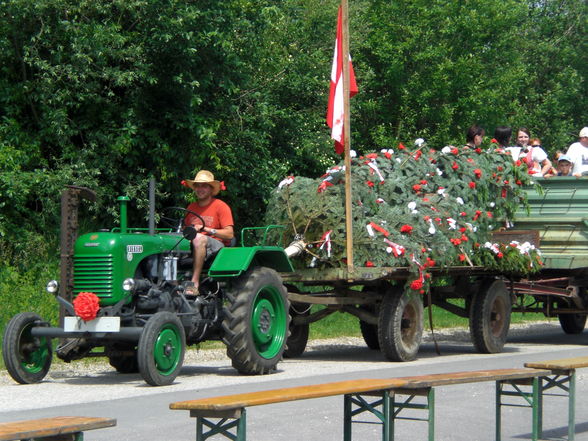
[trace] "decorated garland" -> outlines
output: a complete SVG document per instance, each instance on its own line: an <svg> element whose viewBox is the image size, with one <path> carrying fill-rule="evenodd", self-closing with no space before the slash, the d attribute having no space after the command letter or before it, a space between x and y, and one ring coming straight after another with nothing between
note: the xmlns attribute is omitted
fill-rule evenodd
<svg viewBox="0 0 588 441"><path fill-rule="evenodd" d="M409 282L411 289L421 291L427 288L429 276L426 269L433 267L466 266L480 266L505 273L524 274L540 270L540 252L528 243L499 244L492 241L492 231L509 227L514 214L521 205L527 205L522 187L531 183L524 164L512 161L510 155L494 149L489 150L447 147L439 151L428 148L420 141L412 151L400 143L397 148L351 158L354 266L409 267L416 277ZM296 259L298 265L308 267L339 267L345 265L345 248L346 244L344 190L345 169L343 163L332 167L318 179L291 176L282 181L273 193L266 213L266 222L286 225L287 238L303 238L306 244L305 253Z"/></svg>

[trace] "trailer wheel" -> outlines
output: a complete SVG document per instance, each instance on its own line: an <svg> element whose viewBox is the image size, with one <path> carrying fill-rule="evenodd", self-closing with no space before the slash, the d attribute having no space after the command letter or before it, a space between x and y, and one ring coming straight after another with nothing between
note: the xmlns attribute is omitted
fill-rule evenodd
<svg viewBox="0 0 588 441"><path fill-rule="evenodd" d="M585 327L587 316L586 314L559 314L558 317L562 330L567 334L578 334L582 333Z"/></svg>
<svg viewBox="0 0 588 441"><path fill-rule="evenodd" d="M501 352L506 341L510 325L511 309L511 300L506 286L502 280L494 280L482 285L480 289L474 296L471 307L469 320L471 340L479 353L497 353Z"/></svg>
<svg viewBox="0 0 588 441"><path fill-rule="evenodd" d="M137 358L139 370L143 378L149 385L156 386L168 385L172 383L179 373L183 363L185 348L185 336L184 329L178 317L170 312L157 312L147 322L140 337L137 350Z"/></svg>
<svg viewBox="0 0 588 441"><path fill-rule="evenodd" d="M247 272L233 283L226 292L227 304L224 309L224 318L222 326L224 331L223 340L227 347L227 354L232 361L232 366L243 374L252 375L267 374L273 372L284 354L289 328L289 303L286 290L278 273L272 269L264 267L256 267Z"/></svg>
<svg viewBox="0 0 588 441"><path fill-rule="evenodd" d="M388 290L382 301L380 308L378 320L378 339L381 350L389 361L410 361L416 358L422 338L424 310L422 300L418 295L410 292L404 292L401 288L394 286Z"/></svg>
<svg viewBox="0 0 588 441"><path fill-rule="evenodd" d="M24 312L16 315L8 322L4 334L4 338L2 348L4 362L7 370L12 378L17 382L21 384L28 384L40 382L46 375L50 368L52 360L52 346L50 338L42 337L35 337L31 335L31 330L42 320L40 316L36 314L28 312Z"/></svg>
<svg viewBox="0 0 588 441"><path fill-rule="evenodd" d="M380 345L378 337L378 326L373 324L368 323L360 320L360 330L365 343L369 349L374 350L380 350Z"/></svg>
<svg viewBox="0 0 588 441"><path fill-rule="evenodd" d="M303 303L291 303L290 312L291 319L289 327L289 335L286 342L286 347L283 354L284 358L295 358L301 356L304 352L308 341L309 333L309 323L301 324L294 324L294 320L296 316L304 316L306 317L310 315L310 305Z"/></svg>

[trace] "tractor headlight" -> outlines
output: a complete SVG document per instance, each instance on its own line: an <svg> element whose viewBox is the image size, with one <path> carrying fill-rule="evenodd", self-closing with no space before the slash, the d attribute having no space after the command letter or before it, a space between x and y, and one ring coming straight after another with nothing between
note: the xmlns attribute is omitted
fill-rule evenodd
<svg viewBox="0 0 588 441"><path fill-rule="evenodd" d="M46 291L51 294L56 294L59 288L59 285L57 281L56 280L52 280L48 282L46 286Z"/></svg>
<svg viewBox="0 0 588 441"><path fill-rule="evenodd" d="M123 290L127 292L132 292L134 289L136 284L135 283L134 279L130 278L128 278L123 281L122 286Z"/></svg>

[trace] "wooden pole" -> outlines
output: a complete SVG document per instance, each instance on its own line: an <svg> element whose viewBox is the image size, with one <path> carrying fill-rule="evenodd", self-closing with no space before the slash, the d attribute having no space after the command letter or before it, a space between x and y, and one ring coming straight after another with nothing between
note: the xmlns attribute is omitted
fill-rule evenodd
<svg viewBox="0 0 588 441"><path fill-rule="evenodd" d="M342 0L341 6L342 12L342 56L343 64L342 68L344 97L344 127L345 181L345 206L346 228L346 246L347 268L349 273L354 272L353 255L353 242L352 201L350 143L350 80L349 57L349 33L348 10L348 0Z"/></svg>

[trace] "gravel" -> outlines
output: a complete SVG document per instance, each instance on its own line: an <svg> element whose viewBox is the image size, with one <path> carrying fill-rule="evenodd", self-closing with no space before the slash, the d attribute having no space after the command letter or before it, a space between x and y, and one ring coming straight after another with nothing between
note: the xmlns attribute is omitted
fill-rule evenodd
<svg viewBox="0 0 588 441"><path fill-rule="evenodd" d="M57 380L69 377L85 376L113 369L105 358L92 358L66 363L54 358L51 369L46 377L46 381ZM363 347L365 344L362 337L341 337L337 338L314 340L309 341L305 353L320 352L326 351L334 355L347 351L353 347ZM208 349L188 348L185 355L184 365L196 365L209 362L225 362L230 367L230 363L224 347L217 349ZM523 324L511 325L509 339L531 334L539 334L546 329L559 329L559 324L552 322L530 322ZM434 337L437 342L449 342L469 344L470 340L469 330L462 328L453 328L449 329L434 330ZM6 370L0 370L0 386L14 383ZM423 336L423 343L433 343L433 335L429 332L425 332Z"/></svg>

